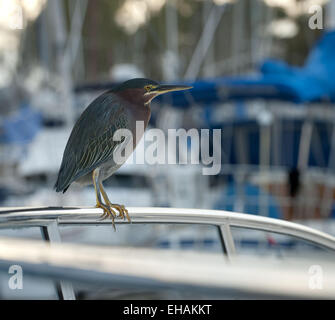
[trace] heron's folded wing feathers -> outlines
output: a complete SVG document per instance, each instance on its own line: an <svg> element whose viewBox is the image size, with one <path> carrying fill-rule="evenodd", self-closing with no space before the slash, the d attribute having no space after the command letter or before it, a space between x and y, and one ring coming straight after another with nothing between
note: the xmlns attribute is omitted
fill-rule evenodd
<svg viewBox="0 0 335 320"><path fill-rule="evenodd" d="M90 105L83 113L77 122L73 129L66 147L64 153L62 164L55 187L57 191L61 191L67 188L73 181L97 168L102 163L106 162L112 158L115 147L124 141L113 141L114 133L119 129L128 129L128 120L123 107L113 94L106 93L95 100Z"/></svg>

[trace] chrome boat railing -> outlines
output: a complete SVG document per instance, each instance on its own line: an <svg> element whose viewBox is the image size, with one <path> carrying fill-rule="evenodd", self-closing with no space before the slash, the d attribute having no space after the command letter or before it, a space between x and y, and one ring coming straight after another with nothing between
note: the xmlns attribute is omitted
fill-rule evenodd
<svg viewBox="0 0 335 320"><path fill-rule="evenodd" d="M236 253L231 227L239 227L260 230L288 235L302 239L331 250L335 250L335 237L328 234L303 225L282 220L259 216L226 211L199 209L163 208L147 207L129 207L128 210L134 224L143 223L194 224L212 225L218 228L219 233L223 247L224 254L228 259L234 256ZM43 239L52 242L61 242L58 225L104 225L113 223L110 219L100 220L102 210L97 208L83 208L75 207L71 208L55 207L47 207L43 208L4 208L0 209L0 228L11 228L40 227ZM74 294L72 286L66 282L61 282L59 296L62 298L70 299L74 298ZM115 219L116 224L123 224L128 222Z"/></svg>

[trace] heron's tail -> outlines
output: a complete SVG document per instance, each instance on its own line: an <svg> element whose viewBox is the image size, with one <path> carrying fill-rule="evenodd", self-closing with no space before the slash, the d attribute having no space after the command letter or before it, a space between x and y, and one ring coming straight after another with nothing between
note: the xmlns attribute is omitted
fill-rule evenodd
<svg viewBox="0 0 335 320"><path fill-rule="evenodd" d="M59 171L56 183L55 182L54 188L56 191L57 192L61 192L65 193L69 187L70 185L69 179L70 178L66 177L63 166L62 166Z"/></svg>

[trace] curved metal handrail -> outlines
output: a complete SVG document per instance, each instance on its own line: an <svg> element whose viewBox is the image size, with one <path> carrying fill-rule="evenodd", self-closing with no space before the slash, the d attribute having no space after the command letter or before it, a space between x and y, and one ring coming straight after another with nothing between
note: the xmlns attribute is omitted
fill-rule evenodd
<svg viewBox="0 0 335 320"><path fill-rule="evenodd" d="M271 218L233 212L215 210L199 209L189 209L142 207L127 207L133 223L169 223L214 225L219 229L224 251L227 257L230 258L235 254L235 249L234 240L230 228L231 226L248 228L288 235L303 239L332 250L335 250L335 237L325 233L300 224L290 222ZM110 219L101 220L102 209L92 208L71 207L66 208L60 207L45 207L43 208L4 208L0 209L0 228L32 227L33 226L41 228L43 238L48 241L57 242L61 241L58 225L103 225L113 223ZM59 298L70 299L75 299L74 291L71 284L67 282L62 281L57 285ZM128 222L116 219L116 223L128 223Z"/></svg>
<svg viewBox="0 0 335 320"><path fill-rule="evenodd" d="M196 209L172 208L144 207L127 207L133 223L168 223L197 224L214 225L220 227L226 242L231 240L230 226L247 228L283 234L292 236L309 241L335 251L335 237L328 234L303 225L278 219L240 213L218 210ZM34 225L38 226L47 225L49 221L55 221L60 225L91 225L110 224L113 222L109 219L101 220L100 217L102 210L97 208L91 208L73 207L69 208L57 207L48 207L44 208L2 208L0 211L0 228L7 227L21 227ZM128 222L116 219L115 223L128 223ZM231 252L234 251L234 247L230 247Z"/></svg>
<svg viewBox="0 0 335 320"><path fill-rule="evenodd" d="M173 290L230 297L256 297L313 298L322 298L333 299L335 295L335 281L334 264L324 261L319 262L324 274L322 290L315 290L309 286L310 280L310 275L307 271L310 267L310 261L306 260L300 261L292 260L287 264L282 260L278 261L256 260L251 257L236 257L229 262L217 253L182 252L178 251L140 248L96 246L69 243L48 245L42 241L16 239L0 237L0 271L8 272L8 265L19 265L26 275L33 275L59 281L69 281L96 286L102 286L109 289L124 288L146 290Z"/></svg>

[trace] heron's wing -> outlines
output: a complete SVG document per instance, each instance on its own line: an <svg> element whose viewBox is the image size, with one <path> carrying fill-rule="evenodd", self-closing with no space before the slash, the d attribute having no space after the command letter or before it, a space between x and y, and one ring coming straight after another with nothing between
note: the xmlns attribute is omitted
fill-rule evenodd
<svg viewBox="0 0 335 320"><path fill-rule="evenodd" d="M75 125L72 131L64 152L62 163L55 187L57 191L66 191L67 187L75 180L84 175L92 171L102 163L106 162L112 158L115 148L124 141L113 141L113 135L119 129L128 129L129 124L126 112L124 107L118 98L113 93L105 93L92 102L83 113Z"/></svg>

